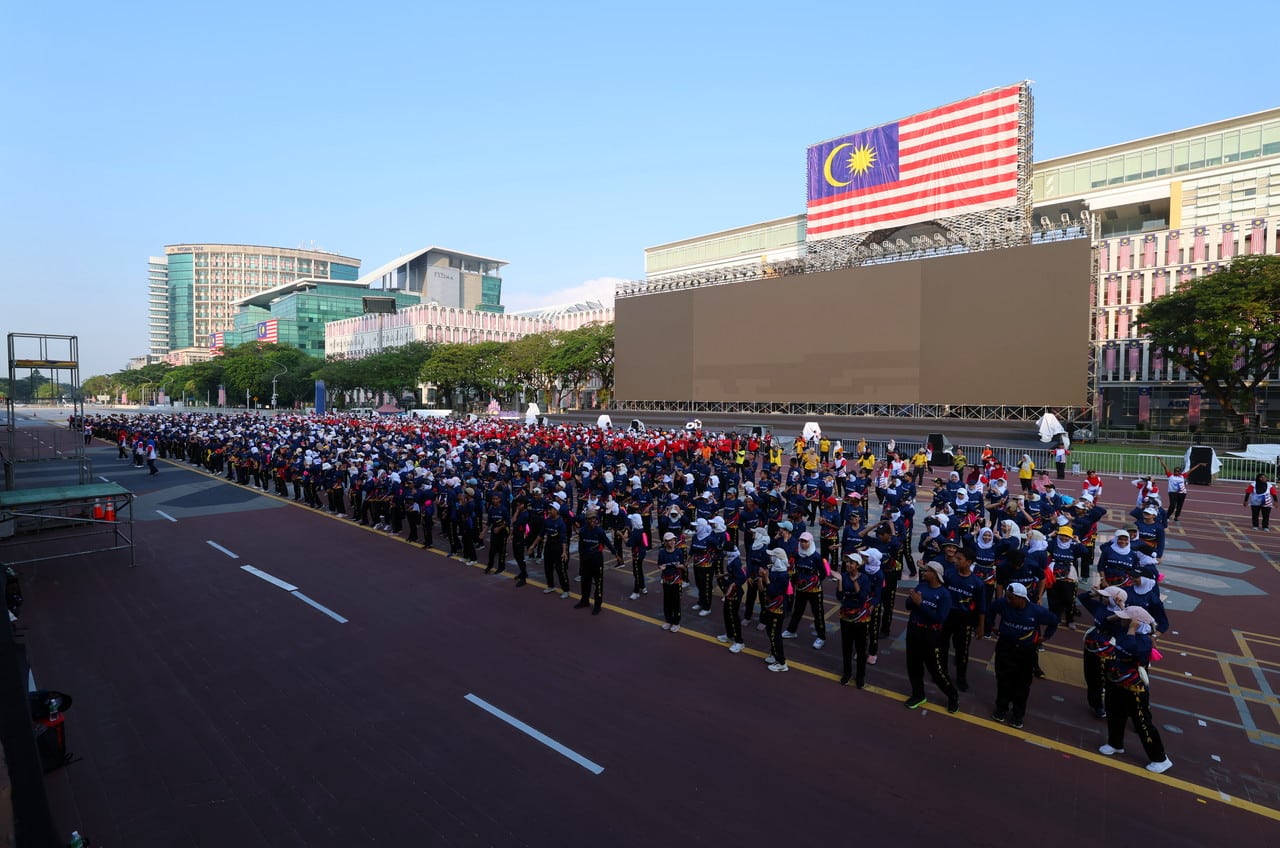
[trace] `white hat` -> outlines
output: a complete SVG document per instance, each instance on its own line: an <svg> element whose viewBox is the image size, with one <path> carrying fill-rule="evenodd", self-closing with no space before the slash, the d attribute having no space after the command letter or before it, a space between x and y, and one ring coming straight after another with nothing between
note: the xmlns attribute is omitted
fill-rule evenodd
<svg viewBox="0 0 1280 848"><path fill-rule="evenodd" d="M1010 583L1007 588L1007 594L1026 599L1028 598L1028 593L1026 587L1021 583Z"/></svg>

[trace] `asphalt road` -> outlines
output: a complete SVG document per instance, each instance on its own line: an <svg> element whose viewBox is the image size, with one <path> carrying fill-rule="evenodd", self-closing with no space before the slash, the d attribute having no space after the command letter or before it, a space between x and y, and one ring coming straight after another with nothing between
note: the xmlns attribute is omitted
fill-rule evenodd
<svg viewBox="0 0 1280 848"><path fill-rule="evenodd" d="M1094 752L1104 738L1069 678L1080 639L1063 631L1044 661L1051 678L1034 686L1027 726L1020 732L988 720L993 679L978 673L956 717L936 707L905 711L901 653L890 643L863 692L835 685L836 639L821 652L790 642L791 673L769 674L762 661L763 634L747 630L748 651L734 657L715 641L718 616L695 620L679 635L662 632L657 591L634 604L622 598L630 577L608 568L605 613L596 617L564 600L373 531L167 463L154 478L114 460L114 448L94 447L95 472L138 492L138 566L113 553L24 566L26 638L38 683L74 694L67 738L79 761L47 779L57 821L105 846L196 845L756 845L779 839L1002 845L1031 836L1048 846L1106 836L1163 845L1275 844L1280 833L1275 685L1280 651L1269 594L1280 590L1280 541L1239 532L1238 492L1193 491L1194 518L1179 530L1189 547L1251 563L1244 577L1264 595L1200 595L1194 612L1179 613L1157 677L1155 709L1176 767L1161 777L1144 772L1139 748L1113 761ZM601 770L597 773L482 709L474 698L507 713ZM23 546L5 543L0 558L20 558ZM990 646L981 645L974 662L983 669Z"/></svg>

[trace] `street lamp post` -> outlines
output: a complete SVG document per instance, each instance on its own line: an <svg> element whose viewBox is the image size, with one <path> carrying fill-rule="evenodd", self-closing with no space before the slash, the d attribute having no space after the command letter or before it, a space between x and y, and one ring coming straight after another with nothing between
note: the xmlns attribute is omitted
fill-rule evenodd
<svg viewBox="0 0 1280 848"><path fill-rule="evenodd" d="M288 372L288 368L284 366L279 366L283 369L273 376L272 381L272 385L271 406L273 410L277 408L277 381L278 377Z"/></svg>

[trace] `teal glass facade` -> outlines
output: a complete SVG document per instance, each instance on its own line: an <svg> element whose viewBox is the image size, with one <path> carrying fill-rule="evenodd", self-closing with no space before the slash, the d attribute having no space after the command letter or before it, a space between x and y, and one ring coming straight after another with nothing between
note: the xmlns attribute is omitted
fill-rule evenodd
<svg viewBox="0 0 1280 848"><path fill-rule="evenodd" d="M276 319L278 344L296 347L311 357L325 358L324 327L327 322L363 315L363 297L370 294L370 289L319 283L313 289L285 294L271 304L269 309L256 306L242 306L234 319L234 331L227 334L226 345L230 347L257 340L257 327L260 322ZM422 303L420 298L413 293L377 291L376 295L394 297L399 308Z"/></svg>
<svg viewBox="0 0 1280 848"><path fill-rule="evenodd" d="M174 349L193 346L196 342L194 336L194 271L192 254L173 254L168 257L169 348Z"/></svg>
<svg viewBox="0 0 1280 848"><path fill-rule="evenodd" d="M329 278L335 280L348 281L355 282L359 277L359 267L334 262L330 263Z"/></svg>

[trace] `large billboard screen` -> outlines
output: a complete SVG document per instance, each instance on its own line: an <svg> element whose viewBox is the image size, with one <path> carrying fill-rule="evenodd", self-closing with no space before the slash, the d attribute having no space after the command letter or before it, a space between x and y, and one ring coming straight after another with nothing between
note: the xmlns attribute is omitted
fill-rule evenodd
<svg viewBox="0 0 1280 848"><path fill-rule="evenodd" d="M1073 240L620 298L616 305L616 396L621 401L937 404L1035 406L1080 406L1086 402L1089 337L1090 244L1086 238Z"/></svg>
<svg viewBox="0 0 1280 848"><path fill-rule="evenodd" d="M1025 174L1030 164L1030 92L1025 82L991 91L894 122L838 137L807 148L807 239L812 242L843 235L855 235L1003 207L1018 208L1020 164Z"/></svg>

